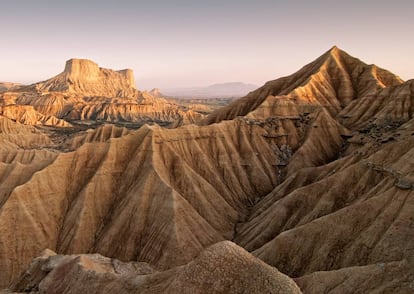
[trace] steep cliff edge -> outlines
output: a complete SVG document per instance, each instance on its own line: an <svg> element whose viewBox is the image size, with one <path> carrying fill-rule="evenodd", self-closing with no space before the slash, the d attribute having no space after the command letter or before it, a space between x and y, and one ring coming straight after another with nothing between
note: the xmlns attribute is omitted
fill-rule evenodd
<svg viewBox="0 0 414 294"><path fill-rule="evenodd" d="M35 90L39 92L62 92L74 94L81 94L85 96L125 97L133 98L138 96L139 91L135 89L135 82L133 72L130 68L118 71L99 67L95 62L85 59L71 59L66 62L64 71L60 74L48 80L31 85L27 87L22 87L19 91Z"/></svg>
<svg viewBox="0 0 414 294"><path fill-rule="evenodd" d="M178 121L182 122L185 115L186 109L175 103L162 98L156 91L148 92L142 92L136 89L133 71L129 69L117 71L99 67L95 62L84 59L71 59L66 62L64 71L58 75L45 81L7 91L0 94L0 107L4 108L3 115L20 122L33 125L64 126L70 126L73 120L82 125L84 121L88 124L92 121L100 123L105 122L116 123L138 127L145 123L158 123L164 125ZM31 111L30 119L27 115L21 114L22 109Z"/></svg>

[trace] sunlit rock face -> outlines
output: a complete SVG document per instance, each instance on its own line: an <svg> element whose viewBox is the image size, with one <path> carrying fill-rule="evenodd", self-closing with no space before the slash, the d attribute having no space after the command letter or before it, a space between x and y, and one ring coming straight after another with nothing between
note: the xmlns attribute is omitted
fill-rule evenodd
<svg viewBox="0 0 414 294"><path fill-rule="evenodd" d="M116 71L104 68L100 68L95 62L85 59L71 59L66 62L64 71L55 77L46 81L38 83L34 85L35 89L42 92L63 92L81 94L87 96L123 97L136 97L138 92L135 88L135 82L133 72L131 69Z"/></svg>
<svg viewBox="0 0 414 294"><path fill-rule="evenodd" d="M145 123L152 123L181 125L183 123L195 123L203 118L203 114L197 113L190 115L185 114L188 109L163 98L156 92L142 92L136 89L133 71L129 69L116 71L99 67L95 62L84 59L71 59L66 62L65 70L53 78L27 86L16 87L0 94L0 113L9 118L25 124L38 125L71 127L73 120L81 123L85 121L119 123L130 123L139 126Z"/></svg>
<svg viewBox="0 0 414 294"><path fill-rule="evenodd" d="M272 81L246 96L214 112L197 125L188 123L198 118L191 112L182 115L173 128L145 124L137 130L106 123L99 127L58 133L57 129L27 125L37 117L32 110L2 112L14 118L0 117L0 283L1 287L32 285L40 287L65 285L66 289L82 289L93 292L89 284L74 282L88 278L94 281L94 289L110 289L122 293L126 286L146 292L179 289L233 291L232 285L268 293L280 282L295 294L290 278L279 280L274 268L294 279L305 293L356 293L361 292L410 293L413 287L414 165L414 84L374 65L368 65L335 47L290 76ZM54 114L58 119L102 117L117 119L142 115L136 107L147 107L145 113L157 117L172 115L162 98L144 92L137 98L72 95L65 92L40 92L30 88L1 95L5 105L30 104L36 112ZM73 74L72 80L83 71L90 72L94 82L103 72L94 65L75 62L69 65L65 77ZM56 251L59 257L40 257L42 263L47 259L50 266L30 270L29 263L46 248ZM116 273L115 266L129 274L125 278ZM23 274L29 268L28 273L40 273L31 280ZM141 269L149 271L149 277L143 277ZM253 267L251 280L244 279ZM113 84L129 83L123 78ZM218 281L213 286L204 281Z"/></svg>

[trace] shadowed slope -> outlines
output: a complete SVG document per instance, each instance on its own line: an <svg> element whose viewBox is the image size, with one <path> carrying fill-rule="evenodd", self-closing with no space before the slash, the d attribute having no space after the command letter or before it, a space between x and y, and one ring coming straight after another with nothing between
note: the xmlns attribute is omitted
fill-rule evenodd
<svg viewBox="0 0 414 294"><path fill-rule="evenodd" d="M270 172L276 168L269 163L277 161L275 154L261 135L262 129L251 127L240 120L207 127L190 126L175 130L167 130L156 127L144 127L130 134L104 142L85 143L74 152L60 154L51 164L35 174L26 182L13 190L0 210L0 242L1 262L9 276L2 276L2 283L8 283L31 259L47 246L61 253L86 252L97 252L124 260L136 260L147 261L159 268L167 268L188 262L205 247L223 239L232 237L235 223L244 218L247 206L255 201L257 195L266 194L272 190L277 183L277 173ZM247 161L250 166L241 165ZM234 138L233 133L241 133Z"/></svg>
<svg viewBox="0 0 414 294"><path fill-rule="evenodd" d="M377 93L379 89L400 84L404 81L387 71L371 65L367 65L358 59L352 57L336 47L333 48L317 59L304 67L293 75L268 82L262 87L250 93L246 96L216 111L207 117L205 123L209 124L225 120L231 120L238 116L244 116L256 109L256 119L263 119L284 108L280 103L287 99L292 101L294 108L302 109L302 111L311 111L316 107L325 106L332 114L336 114L353 100ZM284 99L272 99L272 97L279 97Z"/></svg>
<svg viewBox="0 0 414 294"><path fill-rule="evenodd" d="M413 204L413 195L410 185L414 182L412 172L412 158L414 140L410 137L411 127L408 123L401 129L399 141L378 146L376 151L366 155L356 153L328 165L310 169L304 169L292 175L254 207L249 221L239 226L236 241L249 250L255 250L254 254L266 262L277 267L282 271L292 276L298 276L316 271L329 270L360 265L368 265L373 263L398 261L412 258L414 247L410 241L413 236L411 228L413 221L410 210Z"/></svg>
<svg viewBox="0 0 414 294"><path fill-rule="evenodd" d="M335 285L343 291L358 292L356 286L343 283L342 275L368 292L384 289L407 289L406 282L411 275L403 270L412 267L413 245L413 160L414 134L412 81L404 82L390 73L375 66L369 66L338 49L334 48L292 76L273 81L227 108L210 116L211 124L204 126L189 125L173 129L144 126L136 131L125 131L121 128L106 126L76 135L64 141L69 153L49 152L42 154L34 150L12 151L17 146L8 141L1 162L10 167L17 159L32 164L35 168L16 184L5 176L7 189L0 188L4 202L0 209L0 263L7 274L1 277L0 285L9 285L42 249L51 248L63 254L78 253L98 253L125 261L145 261L158 270L172 269L154 276L156 280L145 280L148 289L171 290L173 283L190 285L198 273L207 272L194 259L205 247L226 239L233 240L267 263L296 278L307 292L335 291ZM373 272L379 285L359 282L358 271ZM375 269L376 264L386 264L390 274L391 283L380 280L387 275ZM231 261L219 254L219 260L242 267L227 248ZM106 97L84 97L81 99L98 105ZM183 264L184 277L171 275L177 267ZM55 111L64 112L57 99ZM134 280L141 286L145 282L141 276ZM101 279L102 287L108 287L107 280ZM399 281L405 284L400 288L394 285ZM36 131L33 140L40 138ZM233 268L224 271L234 274ZM241 280L240 285L250 287Z"/></svg>
<svg viewBox="0 0 414 294"><path fill-rule="evenodd" d="M148 265L141 263L123 263L117 260L106 258L96 254L92 255L64 256L56 255L52 252L47 252L42 256L34 259L28 270L12 288L16 291L32 290L49 293L77 293L81 292L96 293L231 293L301 293L296 284L286 276L257 259L236 245L230 242L220 242L206 249L192 262L165 272L155 273Z"/></svg>
<svg viewBox="0 0 414 294"><path fill-rule="evenodd" d="M329 293L336 293L340 294L345 293L411 293L414 289L414 271L411 264L405 260L400 262L378 263L366 266L344 268L336 271L316 272L302 277L295 280L303 291L310 294Z"/></svg>

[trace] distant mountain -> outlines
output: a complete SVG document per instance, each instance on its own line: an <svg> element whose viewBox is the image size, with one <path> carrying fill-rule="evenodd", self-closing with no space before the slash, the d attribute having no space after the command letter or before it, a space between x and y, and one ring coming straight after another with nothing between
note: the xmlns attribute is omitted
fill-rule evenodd
<svg viewBox="0 0 414 294"><path fill-rule="evenodd" d="M220 98L237 97L241 97L258 88L258 86L253 84L248 84L240 82L231 82L227 83L214 84L206 87L177 88L167 89L162 89L162 92L166 95L176 97L201 98Z"/></svg>

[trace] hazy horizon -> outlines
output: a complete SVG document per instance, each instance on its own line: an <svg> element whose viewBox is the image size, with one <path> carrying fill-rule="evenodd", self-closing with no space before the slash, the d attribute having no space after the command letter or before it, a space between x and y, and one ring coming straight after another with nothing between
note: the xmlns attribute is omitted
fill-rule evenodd
<svg viewBox="0 0 414 294"><path fill-rule="evenodd" d="M91 0L63 2L19 0L3 4L0 13L0 21L3 44L0 59L0 81L30 83L47 79L63 71L65 61L71 58L84 58L93 60L102 67L116 69L130 68L134 70L137 87L141 89L199 87L228 82L240 82L261 85L267 81L291 74L335 45L367 63L372 63L389 70L406 80L414 77L414 60L407 59L414 50L410 35L414 25L411 15L414 5L408 1L399 0L387 3L350 1L338 3L331 1L298 1L286 3L267 0L253 2L247 1L191 1L179 0L167 2L155 1L148 3L141 1L103 1Z"/></svg>

